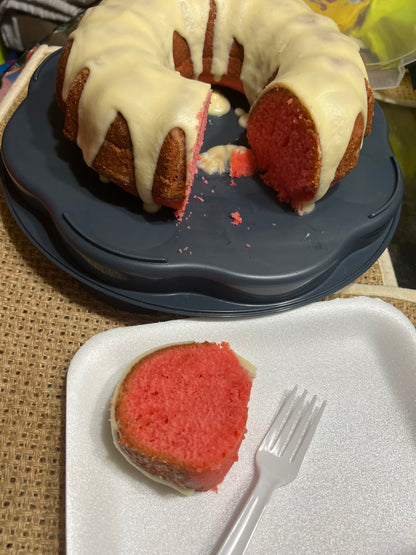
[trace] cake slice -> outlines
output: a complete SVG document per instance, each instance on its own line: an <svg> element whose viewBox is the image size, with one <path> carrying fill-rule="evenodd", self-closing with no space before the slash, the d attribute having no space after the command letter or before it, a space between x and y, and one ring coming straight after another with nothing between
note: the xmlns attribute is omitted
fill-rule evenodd
<svg viewBox="0 0 416 555"><path fill-rule="evenodd" d="M191 342L166 346L143 354L130 365L121 378L114 392L111 409L111 426L115 445L130 463L149 477L172 487L183 493L216 489L238 457L238 452L245 434L249 400L255 369L249 362L236 355L228 343Z"/></svg>

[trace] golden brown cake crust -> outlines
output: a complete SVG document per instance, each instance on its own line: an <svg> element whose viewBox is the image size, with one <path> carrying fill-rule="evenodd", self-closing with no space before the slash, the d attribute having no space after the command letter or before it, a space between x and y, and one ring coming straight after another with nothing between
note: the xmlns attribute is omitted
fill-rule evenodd
<svg viewBox="0 0 416 555"><path fill-rule="evenodd" d="M186 158L185 143L186 139L183 130L179 128L174 128L169 133L165 139L160 151L153 184L153 199L158 204L176 209L178 209L186 198L186 192L183 185L186 181Z"/></svg>
<svg viewBox="0 0 416 555"><path fill-rule="evenodd" d="M182 129L174 128L168 134L163 144L160 152L153 185L153 196L156 203L176 209L186 197L186 139ZM137 190L135 184L134 159L132 149L132 144L127 122L119 112L108 131L104 142L93 163L93 168L101 175L107 178L128 192L137 196ZM84 69L77 77L70 89L66 102L62 99L62 91L66 67L73 41L68 41L63 50L58 64L56 97L59 107L65 114L64 134L67 139L76 142L78 126L78 103L89 74L88 70ZM187 43L176 32L173 38L174 52L178 51L178 69L185 77L192 76L192 64Z"/></svg>
<svg viewBox="0 0 416 555"><path fill-rule="evenodd" d="M363 135L366 136L370 133L371 129L374 110L374 98L372 90L367 80L365 81L367 94L367 123L364 131L364 120L362 114L359 114L356 119L349 143L344 155L337 169L332 185L343 179L356 165L358 161L360 152Z"/></svg>

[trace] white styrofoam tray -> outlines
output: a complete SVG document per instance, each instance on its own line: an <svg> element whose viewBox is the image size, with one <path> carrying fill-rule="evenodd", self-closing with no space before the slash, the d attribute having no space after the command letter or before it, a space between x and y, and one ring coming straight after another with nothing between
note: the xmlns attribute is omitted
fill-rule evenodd
<svg viewBox="0 0 416 555"><path fill-rule="evenodd" d="M284 396L296 383L328 403L297 480L275 491L246 553L301 554L388 554L416 552L416 331L407 318L390 304L364 297L323 302L276 315L238 320L186 319L110 330L93 337L79 350L70 365L67 381L66 486L67 551L69 555L94 554L207 554L215 552L216 543L239 508L254 477L254 453ZM228 341L233 349L258 367L249 407L248 432L240 450L240 457L217 490L185 497L144 477L124 460L112 444L109 420L110 397L122 371L131 360L149 348L183 340Z"/></svg>

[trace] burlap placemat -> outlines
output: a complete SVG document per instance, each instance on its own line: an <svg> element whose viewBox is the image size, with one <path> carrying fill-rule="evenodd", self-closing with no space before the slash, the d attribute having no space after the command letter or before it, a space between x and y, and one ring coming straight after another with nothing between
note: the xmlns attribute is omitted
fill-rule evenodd
<svg viewBox="0 0 416 555"><path fill-rule="evenodd" d="M405 74L399 86L395 88L383 90L375 91L375 98L384 102L401 105L405 106L416 107L416 91L413 87L410 76L407 72Z"/></svg>
<svg viewBox="0 0 416 555"><path fill-rule="evenodd" d="M80 346L97 333L115 327L151 323L180 317L163 313L133 314L110 307L96 299L75 280L56 267L35 249L16 224L6 205L4 198L0 195L0 245L2 306L0 311L2 370L0 392L0 481L1 495L0 524L0 553L56 553L64 551L65 533L64 509L65 493L65 386L66 374L71 360ZM388 253L385 253L379 261L354 283L330 298L364 295L381 297L401 310L416 324L416 298L413 291L397 288ZM35 54L0 106L1 125L0 136L9 117L26 93L27 81L34 68L51 51L46 47Z"/></svg>

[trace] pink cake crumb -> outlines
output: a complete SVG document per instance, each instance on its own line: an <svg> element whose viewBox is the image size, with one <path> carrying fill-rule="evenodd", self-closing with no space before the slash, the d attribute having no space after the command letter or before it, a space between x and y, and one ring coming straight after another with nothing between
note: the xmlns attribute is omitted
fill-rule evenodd
<svg viewBox="0 0 416 555"><path fill-rule="evenodd" d="M247 243L246 242L246 246L245 244L246 248L251 248L251 244Z"/></svg>
<svg viewBox="0 0 416 555"><path fill-rule="evenodd" d="M240 177L253 175L256 170L256 166L254 156L250 149L238 150L237 149L232 152L230 163L230 176L239 178Z"/></svg>
<svg viewBox="0 0 416 555"><path fill-rule="evenodd" d="M232 219L232 225L240 225L242 222L242 218L237 210L236 212L232 212L230 215Z"/></svg>
<svg viewBox="0 0 416 555"><path fill-rule="evenodd" d="M197 116L198 121L197 130L198 132L197 139L192 149L192 156L188 164L187 173L187 185L186 198L175 211L175 215L178 221L182 221L184 213L189 197L197 169L197 163L200 156L200 150L202 146L208 116L208 112L212 91L209 92L203 106Z"/></svg>

